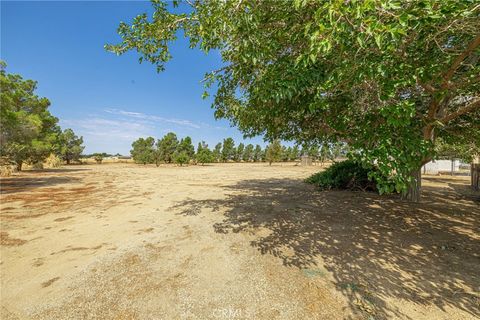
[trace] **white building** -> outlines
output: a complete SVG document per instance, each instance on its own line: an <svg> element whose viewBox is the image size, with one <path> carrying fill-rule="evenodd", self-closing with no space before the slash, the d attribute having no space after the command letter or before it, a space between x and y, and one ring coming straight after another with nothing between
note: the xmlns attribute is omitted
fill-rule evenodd
<svg viewBox="0 0 480 320"><path fill-rule="evenodd" d="M460 168L461 163L460 160L433 160L425 164L422 168L422 173L425 174L437 174L440 172L458 172Z"/></svg>

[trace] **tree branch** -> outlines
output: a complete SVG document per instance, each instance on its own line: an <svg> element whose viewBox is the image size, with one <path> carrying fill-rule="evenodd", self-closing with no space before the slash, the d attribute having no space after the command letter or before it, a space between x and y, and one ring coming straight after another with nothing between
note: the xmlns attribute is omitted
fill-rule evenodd
<svg viewBox="0 0 480 320"><path fill-rule="evenodd" d="M212 77L223 71L229 69L227 68L233 67L229 65L212 71L199 82L202 83L206 81Z"/></svg>
<svg viewBox="0 0 480 320"><path fill-rule="evenodd" d="M446 124L450 121L460 116L478 109L480 110L480 98L476 98L470 103L464 107L459 109L455 112L448 115L439 120L441 123Z"/></svg>
<svg viewBox="0 0 480 320"><path fill-rule="evenodd" d="M465 58L469 56L476 48L480 46L480 33L479 33L461 54L456 58L451 66L443 76L444 81L443 82L441 86L442 88L446 88L448 85L448 83L453 76L454 74Z"/></svg>
<svg viewBox="0 0 480 320"><path fill-rule="evenodd" d="M442 75L443 81L441 85L440 84L440 89L443 90L449 88L449 84L450 80L453 76L466 57L468 57L476 48L480 46L480 32L469 44L465 50L456 58L448 70ZM441 103L437 99L433 98L429 106L427 118L430 120L434 119L437 113ZM470 105L462 109L443 118L439 121L443 122L443 120L447 121L447 122L461 115L470 111L468 108ZM437 90L430 85L420 83L417 79L417 83L428 92L433 93ZM460 113L463 109L467 109L464 112ZM474 105L472 111L475 107L475 102Z"/></svg>

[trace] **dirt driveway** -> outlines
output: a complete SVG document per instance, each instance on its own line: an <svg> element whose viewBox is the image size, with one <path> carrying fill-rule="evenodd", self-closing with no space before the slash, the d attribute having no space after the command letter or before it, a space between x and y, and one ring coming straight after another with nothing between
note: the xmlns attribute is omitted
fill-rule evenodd
<svg viewBox="0 0 480 320"><path fill-rule="evenodd" d="M480 315L480 195L468 191L468 178L430 177L424 179L424 198L422 204L414 205L369 193L333 191L319 192L301 180L320 168L291 165L238 164L180 167L154 167L119 164L76 166L38 172L25 172L13 177L1 179L1 291L2 319L309 319L477 319Z"/></svg>

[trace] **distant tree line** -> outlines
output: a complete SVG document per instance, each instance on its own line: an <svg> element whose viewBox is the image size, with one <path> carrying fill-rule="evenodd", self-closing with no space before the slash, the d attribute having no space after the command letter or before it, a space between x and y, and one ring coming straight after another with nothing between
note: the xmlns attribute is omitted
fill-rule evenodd
<svg viewBox="0 0 480 320"><path fill-rule="evenodd" d="M24 163L42 166L44 160L53 155L64 161L68 164L79 159L84 148L83 143L83 138L76 135L72 129L62 130L58 124L58 119L51 114L49 110L50 102L47 98L36 96L37 81L25 80L19 75L6 73L6 62L0 61L0 83L1 87L0 98L0 159L2 165L15 165L20 172Z"/></svg>
<svg viewBox="0 0 480 320"><path fill-rule="evenodd" d="M94 158L96 156L100 155L104 158L114 157L118 157L123 156L120 153L112 154L104 152L100 153L84 154L81 155L82 158Z"/></svg>
<svg viewBox="0 0 480 320"><path fill-rule="evenodd" d="M308 155L315 161L323 162L345 156L348 151L345 144L325 144L320 146L316 145L304 146L300 149L298 145L292 146L282 146L280 140L275 140L264 148L258 145L240 143L236 146L233 138L229 137L218 143L212 149L203 141L198 143L196 151L190 137L188 136L179 140L175 133L171 132L166 134L163 138L155 140L153 137L140 138L133 142L131 153L133 159L136 163L143 164L155 164L158 166L162 163L175 163L181 165L187 164L191 162L200 164L220 162L267 162L270 164L277 162L296 161L303 155Z"/></svg>

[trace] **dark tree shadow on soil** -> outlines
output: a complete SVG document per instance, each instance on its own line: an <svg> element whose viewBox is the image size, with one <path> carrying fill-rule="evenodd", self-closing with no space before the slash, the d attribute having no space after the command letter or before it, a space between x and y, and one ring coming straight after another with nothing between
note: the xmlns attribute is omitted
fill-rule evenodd
<svg viewBox="0 0 480 320"><path fill-rule="evenodd" d="M74 182L80 180L80 178L67 176L62 176L58 177L54 176L41 176L30 175L23 177L18 177L4 178L0 179L0 194L8 194L28 191L34 188L43 187L50 187L55 186L61 184Z"/></svg>
<svg viewBox="0 0 480 320"><path fill-rule="evenodd" d="M387 303L388 299L404 300L422 305L434 305L444 310L448 307L458 308L476 317L480 317L479 304L480 274L480 245L479 234L480 208L475 196L465 195L458 192L465 184L449 188L425 186L422 204L412 204L390 197L380 196L374 193L339 191L319 191L299 180L279 179L275 180L245 180L233 186L224 186L228 196L221 200L185 200L174 207L180 214L195 215L204 209L223 213L222 221L213 226L215 231L221 233L253 232L268 229L267 235L256 237L250 244L264 254L270 254L282 260L284 265L304 269L319 267L319 258L323 259L323 267L332 272L339 290L349 297L352 309L376 319L387 318L387 314L404 319L408 317L403 311ZM366 307L358 306L358 296L364 300Z"/></svg>
<svg viewBox="0 0 480 320"><path fill-rule="evenodd" d="M48 169L43 169L27 170L23 172L28 173L40 173L38 174L47 173L65 173L78 172L89 171L92 169L76 168L50 168Z"/></svg>

